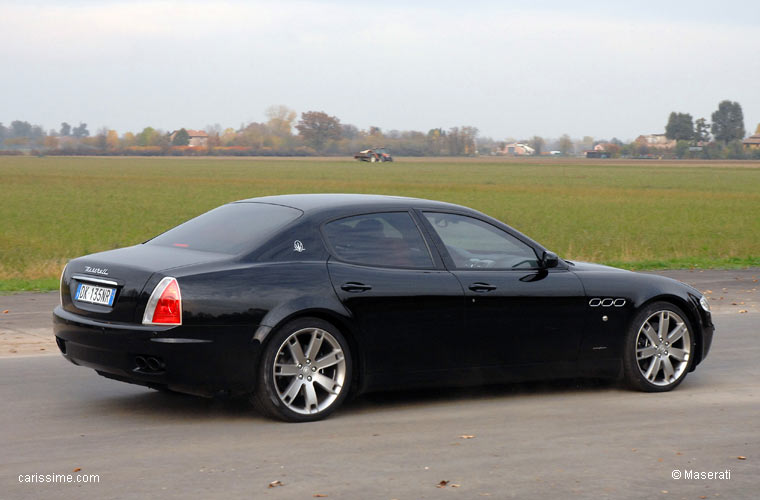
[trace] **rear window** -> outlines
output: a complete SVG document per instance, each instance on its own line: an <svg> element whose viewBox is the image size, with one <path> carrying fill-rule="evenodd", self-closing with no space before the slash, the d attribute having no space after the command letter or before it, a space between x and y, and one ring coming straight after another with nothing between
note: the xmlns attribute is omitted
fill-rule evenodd
<svg viewBox="0 0 760 500"><path fill-rule="evenodd" d="M261 203L232 203L212 210L171 229L147 242L146 244L236 255L255 249L277 231L296 219L302 214L300 210L284 206Z"/></svg>
<svg viewBox="0 0 760 500"><path fill-rule="evenodd" d="M414 222L408 212L394 212L390 213L376 213L350 217L337 220L325 225L325 234L337 256L345 261L372 266L382 266L408 268L433 268L433 262L427 247Z"/></svg>

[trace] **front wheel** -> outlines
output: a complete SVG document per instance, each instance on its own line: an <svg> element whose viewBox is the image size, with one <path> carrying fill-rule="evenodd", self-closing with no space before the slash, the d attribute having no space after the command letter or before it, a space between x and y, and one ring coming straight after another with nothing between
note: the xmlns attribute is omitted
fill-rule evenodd
<svg viewBox="0 0 760 500"><path fill-rule="evenodd" d="M634 318L626 335L624 359L624 377L629 386L647 392L662 392L671 390L680 384L686 376L693 362L693 354L695 350L695 337L687 317L681 309L673 304L665 302L658 302L649 305L641 310Z"/></svg>
<svg viewBox="0 0 760 500"><path fill-rule="evenodd" d="M318 420L326 417L339 407L348 393L351 379L351 358L348 345L342 334L331 324L316 318L301 318L293 321L281 327L265 345L256 390L252 397L253 403L267 415L291 422L302 422Z"/></svg>

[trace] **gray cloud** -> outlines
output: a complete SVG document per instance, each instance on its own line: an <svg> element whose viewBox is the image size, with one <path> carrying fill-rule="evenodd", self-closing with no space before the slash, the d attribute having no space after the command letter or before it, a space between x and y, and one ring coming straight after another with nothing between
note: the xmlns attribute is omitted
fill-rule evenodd
<svg viewBox="0 0 760 500"><path fill-rule="evenodd" d="M55 128L62 121L87 121L93 129L102 125L122 131L140 129L147 125L168 129L184 126L197 128L216 122L228 127L263 118L264 108L281 102L300 111L323 110L357 126L422 130L468 124L495 138L562 135L633 138L641 133L662 131L669 111L677 110L708 118L721 99L737 100L743 105L748 129L753 130L760 117L760 63L755 54L760 38L757 21L760 8L749 2L722 2L720 12L710 15L700 2L689 2L690 10L678 9L680 1L657 8L654 2L637 2L637 9L616 10L601 2L588 2L570 11L563 2L546 2L541 9L519 9L507 3L472 2L455 4L390 2L381 7L375 2L83 2L4 3L0 8L0 63L5 70L0 80L3 120L24 119Z"/></svg>

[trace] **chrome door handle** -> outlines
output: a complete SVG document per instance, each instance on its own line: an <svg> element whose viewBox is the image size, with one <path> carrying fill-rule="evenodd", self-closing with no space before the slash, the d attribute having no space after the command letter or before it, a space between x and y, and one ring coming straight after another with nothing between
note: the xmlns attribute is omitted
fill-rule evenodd
<svg viewBox="0 0 760 500"><path fill-rule="evenodd" d="M348 282L341 285L341 289L348 292L354 293L358 293L370 290L373 288L369 285L357 282Z"/></svg>
<svg viewBox="0 0 760 500"><path fill-rule="evenodd" d="M478 293L489 292L497 289L497 287L487 283L477 282L470 285L469 288L471 290Z"/></svg>

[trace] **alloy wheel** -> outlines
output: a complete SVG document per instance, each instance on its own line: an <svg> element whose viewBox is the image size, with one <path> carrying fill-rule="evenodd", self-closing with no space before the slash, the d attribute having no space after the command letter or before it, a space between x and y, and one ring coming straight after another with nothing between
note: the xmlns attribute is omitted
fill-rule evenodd
<svg viewBox="0 0 760 500"><path fill-rule="evenodd" d="M278 398L287 408L296 413L305 415L316 414L330 407L338 397L345 386L346 370L346 359L339 342L331 333L319 328L303 328L289 335L281 345L275 357L273 368L273 378Z"/></svg>
<svg viewBox="0 0 760 500"><path fill-rule="evenodd" d="M636 340L636 362L643 377L651 384L661 387L666 387L676 382L683 377L688 369L692 346L691 333L686 322L675 312L667 310L659 310L648 316L639 329Z"/></svg>

